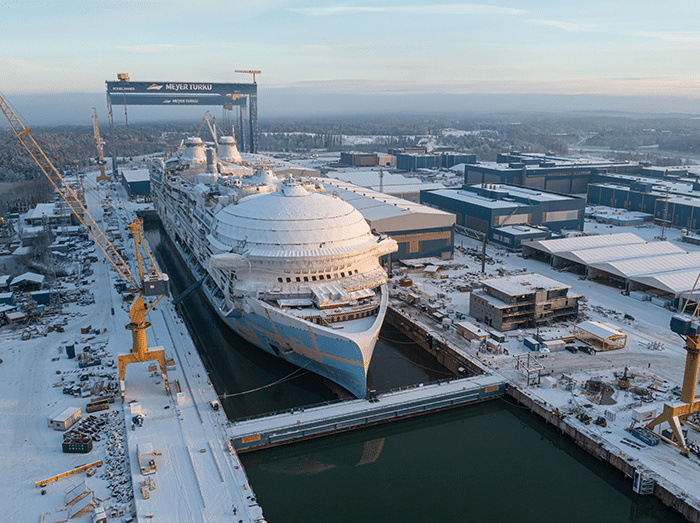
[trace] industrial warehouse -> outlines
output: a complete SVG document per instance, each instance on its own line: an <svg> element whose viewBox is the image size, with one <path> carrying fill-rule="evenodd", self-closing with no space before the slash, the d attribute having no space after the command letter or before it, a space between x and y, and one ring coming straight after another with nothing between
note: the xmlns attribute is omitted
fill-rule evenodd
<svg viewBox="0 0 700 523"><path fill-rule="evenodd" d="M478 185L465 185L460 189L446 189L421 192L421 203L452 213L456 216L456 224L486 235L487 240L518 250L523 240L534 238L549 238L552 231L579 231L583 230L585 199L503 184L480 184Z"/></svg>
<svg viewBox="0 0 700 523"><path fill-rule="evenodd" d="M618 233L607 235L585 236L547 240L531 240L523 243L523 257L530 257L541 260L560 270L564 269L580 274L585 278L614 286L638 300L646 300L663 307L682 308L690 298L690 293L697 281L697 268L700 264L700 254L688 252L674 244L666 241L647 241L632 233ZM697 290L692 300L697 301Z"/></svg>

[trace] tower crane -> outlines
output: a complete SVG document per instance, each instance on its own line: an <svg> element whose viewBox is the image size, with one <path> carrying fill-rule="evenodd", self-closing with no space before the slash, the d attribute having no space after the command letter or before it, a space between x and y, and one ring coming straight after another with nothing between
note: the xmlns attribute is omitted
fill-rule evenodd
<svg viewBox="0 0 700 523"><path fill-rule="evenodd" d="M147 316L168 292L168 276L159 272L143 237L143 222L137 218L129 226L129 230L133 235L138 266L138 279L134 274L126 262L96 223L74 191L66 182L31 135L30 130L23 125L2 95L0 95L0 106L14 133L65 202L122 278L126 281L130 291L138 295L130 310L130 323L124 327L132 332L132 346L130 354L118 356L118 362L122 399L125 391L125 369L128 364L138 362L158 361L167 393L170 389L167 377L167 369L164 349L148 350L146 330L151 324L145 320ZM144 301L148 297L155 298L148 306ZM146 257L151 267L147 267ZM142 256L141 249L147 256Z"/></svg>
<svg viewBox="0 0 700 523"><path fill-rule="evenodd" d="M692 312L686 312L691 299L694 295L700 277L699 273L688 298L680 314L672 316L670 326L671 330L679 335L684 341L684 347L687 352L681 395L681 402L672 404L664 404L661 414L647 424L646 428L650 430L656 428L660 429L660 424L667 422L672 432L670 440L660 434L661 438L679 448L684 455L688 453L684 435L681 429L681 423L685 423L697 429L697 423L691 421L695 414L700 413L700 402L696 397L696 391L700 366L700 302L696 303Z"/></svg>
<svg viewBox="0 0 700 523"><path fill-rule="evenodd" d="M97 121L97 113L96 108L93 108L93 118L94 136L96 141L98 153L98 163L100 170L100 175L96 179L97 182L104 181L108 181L111 179L106 176L105 169L105 163L102 144L99 132L99 129Z"/></svg>
<svg viewBox="0 0 700 523"><path fill-rule="evenodd" d="M253 76L253 83L256 83L256 76L257 74L261 74L261 71L257 70L237 70L234 72L239 73L243 73L252 74Z"/></svg>

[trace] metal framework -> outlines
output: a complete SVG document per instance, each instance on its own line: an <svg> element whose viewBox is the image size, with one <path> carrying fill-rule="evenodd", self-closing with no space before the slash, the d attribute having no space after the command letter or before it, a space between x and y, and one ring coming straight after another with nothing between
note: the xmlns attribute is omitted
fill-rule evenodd
<svg viewBox="0 0 700 523"><path fill-rule="evenodd" d="M678 447L686 455L688 451L681 426L684 423L697 429L697 425L692 420L695 414L700 413L700 402L696 398L696 391L700 366L700 303L696 304L692 314L686 314L687 301L680 314L671 318L671 330L683 338L685 343L684 347L687 352L681 395L681 404L664 404L662 413L649 423L646 427L651 430L658 426L660 432L660 425L665 422L669 425L671 432L671 438L667 438L660 434L661 439ZM690 294L692 296L700 280L700 273L694 284Z"/></svg>
<svg viewBox="0 0 700 523"><path fill-rule="evenodd" d="M132 332L133 345L130 354L118 357L122 398L125 391L124 385L125 369L129 363L135 362L158 361L166 389L170 393L165 355L163 350L149 351L147 345L146 330L151 324L145 320L147 316L167 292L162 285L155 286L156 292L148 292L154 285L146 285L145 281L152 282L167 281L167 277L159 273L143 237L142 220L136 219L128 226L134 238L139 275L137 280L128 265L91 216L78 196L66 182L33 138L29 129L24 126L4 98L0 94L0 107L14 133L82 225L102 251L113 266L130 287L129 291L139 293L130 311L131 322L125 327ZM140 248L146 252L151 268L146 270ZM144 301L144 296L155 296L155 300L147 307Z"/></svg>
<svg viewBox="0 0 700 523"><path fill-rule="evenodd" d="M261 71L245 71L253 73L253 83L203 83L181 82L138 82L130 81L128 74L118 74L118 81L106 81L108 110L111 134L110 141L113 174L117 172L116 152L114 142L114 125L112 105L124 105L125 113L128 105L193 106L222 106L224 110L233 110L234 105L240 107L240 134L237 138L241 149L253 153L258 153L257 84L254 77Z"/></svg>

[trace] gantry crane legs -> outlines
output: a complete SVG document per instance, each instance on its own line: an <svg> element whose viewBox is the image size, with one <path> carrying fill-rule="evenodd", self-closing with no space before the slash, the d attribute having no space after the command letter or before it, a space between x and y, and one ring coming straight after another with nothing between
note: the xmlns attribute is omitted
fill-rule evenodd
<svg viewBox="0 0 700 523"><path fill-rule="evenodd" d="M125 369L128 363L154 361L158 362L165 385L166 391L170 393L165 356L163 349L150 351L147 346L146 329L151 325L146 320L147 315L167 293L167 276L159 273L143 237L141 219L136 219L128 226L134 238L139 274L138 280L125 261L94 220L73 190L65 181L32 136L30 130L23 125L2 95L0 95L0 106L14 133L62 198L120 275L130 286L130 291L138 294L130 311L130 323L125 327L132 332L132 346L130 354L118 357L121 393L123 399L125 390ZM147 271L144 267L145 258L141 254L142 246L153 270ZM147 306L143 297L155 297L154 301Z"/></svg>
<svg viewBox="0 0 700 523"><path fill-rule="evenodd" d="M681 404L664 404L661 414L645 426L652 430L667 421L672 433L671 439L661 437L666 441L678 447L686 455L688 451L680 423L685 423L696 429L696 424L687 419L692 415L700 412L700 403L696 399L696 391L700 365L700 326L699 321L700 303L696 304L693 315L684 314L700 280L699 274L689 296L680 314L672 316L670 329L681 336L685 342L684 348L687 352L681 395Z"/></svg>

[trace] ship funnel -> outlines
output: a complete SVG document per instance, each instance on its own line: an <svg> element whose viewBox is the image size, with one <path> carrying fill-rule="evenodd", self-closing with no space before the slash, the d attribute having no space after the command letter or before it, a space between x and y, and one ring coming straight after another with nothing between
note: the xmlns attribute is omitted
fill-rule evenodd
<svg viewBox="0 0 700 523"><path fill-rule="evenodd" d="M181 158L191 164L202 164L206 162L206 158L204 148L204 143L200 137L191 137L186 140L184 145L185 147Z"/></svg>
<svg viewBox="0 0 700 523"><path fill-rule="evenodd" d="M235 162L242 161L242 158L237 148L236 142L234 137L230 136L221 136L219 139L219 158L224 161Z"/></svg>
<svg viewBox="0 0 700 523"><path fill-rule="evenodd" d="M206 149L206 156L207 166L206 173L216 173L217 171L216 167L217 159L217 154L215 148L211 147Z"/></svg>

